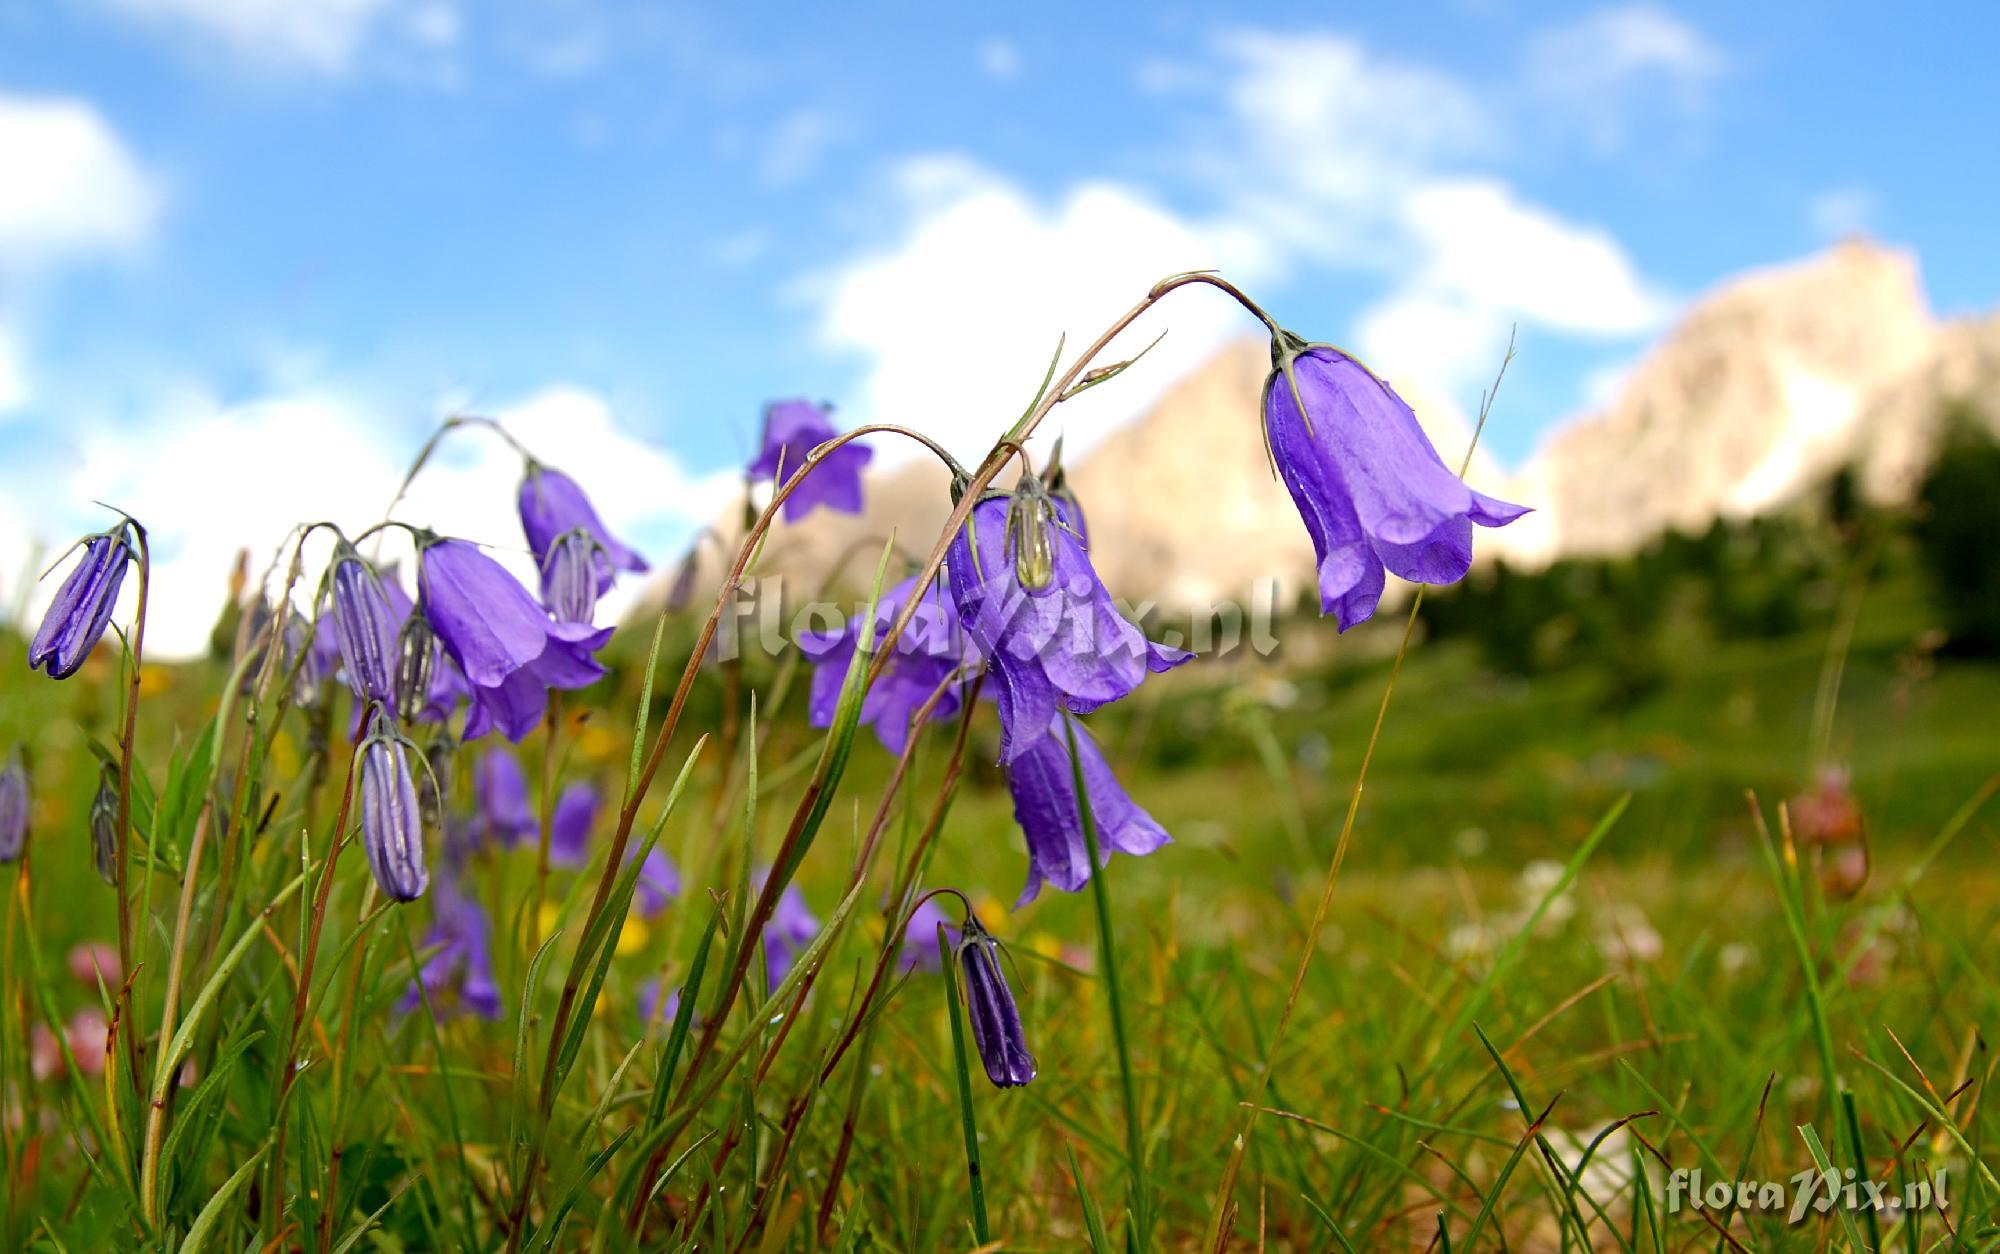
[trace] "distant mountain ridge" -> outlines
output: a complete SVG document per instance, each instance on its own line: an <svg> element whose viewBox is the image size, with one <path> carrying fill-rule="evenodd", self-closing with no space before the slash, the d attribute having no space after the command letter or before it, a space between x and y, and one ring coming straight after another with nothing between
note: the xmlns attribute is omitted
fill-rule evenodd
<svg viewBox="0 0 2000 1254"><path fill-rule="evenodd" d="M1469 478L1482 490L1530 505L1537 511L1505 529L1480 533L1480 557L1536 567L1562 556L1628 552L1669 529L1700 529L1719 517L1741 517L1779 508L1851 463L1867 496L1884 502L1908 499L1928 462L1946 405L1960 399L2000 423L2000 315L1940 324L1929 311L1913 256L1900 250L1852 239L1809 259L1736 276L1704 295L1641 360L1607 407L1561 424L1513 475L1477 461ZM1107 436L1069 469L1090 516L1093 561L1119 596L1179 609L1246 597L1261 580L1274 579L1288 598L1310 586L1312 550L1287 493L1272 477L1262 445L1257 408L1270 358L1260 339L1229 345L1181 379L1149 411ZM944 472L927 460L901 463L870 475L867 510L857 518L816 513L810 526L778 528L758 569L815 588L844 553L894 532L913 554L924 552L949 513ZM1427 402L1424 380L1392 380L1422 417L1441 453L1455 463L1470 434L1450 404ZM851 563L849 584L860 581L871 555ZM739 523L719 528L725 538L741 534ZM711 587L720 570L704 562Z"/></svg>

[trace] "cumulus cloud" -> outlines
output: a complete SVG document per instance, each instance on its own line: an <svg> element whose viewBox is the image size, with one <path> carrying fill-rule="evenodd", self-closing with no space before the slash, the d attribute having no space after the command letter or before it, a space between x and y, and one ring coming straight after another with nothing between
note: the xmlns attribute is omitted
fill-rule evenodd
<svg viewBox="0 0 2000 1254"><path fill-rule="evenodd" d="M62 466L52 458L9 483L7 491L39 525L3 556L18 579L33 540L47 552L109 517L77 513L77 503L96 498L131 512L149 527L156 572L148 628L149 647L162 656L188 656L204 648L239 550L249 549L253 576L261 574L294 525L328 519L353 534L383 516L415 450L415 440L397 442L366 400L329 391L302 391L231 404L197 388L163 400L143 421L110 423L84 430ZM677 546L731 497L734 475L691 476L673 456L620 428L603 398L584 389L559 385L500 408L493 415L536 454L574 474L592 495L608 524L660 564L672 561ZM397 518L483 543L525 580L534 577L514 507L521 461L502 441L485 432L467 429L448 438L394 514ZM54 578L35 587L27 599L31 620L53 592ZM604 622L624 610L637 589L630 585L605 603ZM407 542L393 533L382 548L385 557L408 552ZM50 535L52 518L68 530Z"/></svg>
<svg viewBox="0 0 2000 1254"><path fill-rule="evenodd" d="M1378 281L1383 289L1349 328L1322 328L1321 334L1349 339L1386 373L1468 410L1497 367L1512 329L1618 342L1656 330L1674 306L1606 229L1569 219L1485 170L1508 144L1482 94L1444 72L1391 59L1338 34L1234 30L1217 37L1207 61L1144 66L1141 87L1183 98L1212 119L1176 153L1176 167L1193 172L1179 204L1137 186L1088 180L1044 196L963 157L907 161L897 171L897 230L811 286L824 343L866 363L862 416L945 430L955 451L981 452L1038 381L1053 328L1092 335L1157 277L1175 270L1217 266L1246 281L1340 274ZM1126 384L1091 395L1066 418L1072 442L1144 407L1172 373L1164 362ZM1246 323L1224 304L1170 306L1170 361L1186 365ZM1657 35L1623 54L1644 66L1671 63ZM1194 213L1181 206L1205 196L1213 203Z"/></svg>
<svg viewBox="0 0 2000 1254"><path fill-rule="evenodd" d="M414 43L435 48L455 44L460 32L457 10L441 0L107 0L99 0L110 9L165 34L217 48L247 64L264 70L302 70L334 76L348 71L375 31L388 28Z"/></svg>
<svg viewBox="0 0 2000 1254"><path fill-rule="evenodd" d="M1261 273L1268 263L1245 229L1225 223L1204 223L1180 217L1140 191L1112 182L1083 182L1052 199L1037 198L1017 183L966 158L942 156L906 161L894 174L893 238L807 283L801 292L818 307L818 337L832 351L859 356L866 368L855 421L894 421L918 427L964 457L977 458L1032 398L1060 334L1067 334L1071 354L1099 332L1161 276L1190 269L1225 267L1233 273ZM1105 364L1136 353L1164 329L1176 360L1199 356L1243 326L1242 315L1224 300L1183 300L1127 332L1103 358ZM1092 391L1065 407L1061 419L1069 449L1086 446L1102 434L1108 422L1135 412L1173 377L1151 359L1135 368L1118 387ZM893 442L883 442L885 456L901 457Z"/></svg>
<svg viewBox="0 0 2000 1254"><path fill-rule="evenodd" d="M161 197L155 184L123 141L95 108L81 100L59 97L35 97L0 93L0 190L0 269L39 269L84 255L129 248L146 239L156 221Z"/></svg>
<svg viewBox="0 0 2000 1254"><path fill-rule="evenodd" d="M1622 147L1637 117L1646 112L1697 113L1706 106L1712 86L1728 70L1728 57L1700 31L1680 18L1648 3L1635 3L1602 9L1540 34L1530 46L1527 71L1531 93L1553 108L1556 116L1578 127L1601 151Z"/></svg>

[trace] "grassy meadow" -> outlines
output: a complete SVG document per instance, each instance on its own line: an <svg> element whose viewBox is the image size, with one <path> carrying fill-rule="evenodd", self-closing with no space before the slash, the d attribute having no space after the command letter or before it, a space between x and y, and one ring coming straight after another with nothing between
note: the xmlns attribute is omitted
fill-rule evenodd
<svg viewBox="0 0 2000 1254"><path fill-rule="evenodd" d="M1285 621L1279 653L1182 667L1092 723L1126 787L1175 837L1150 857L1115 857L1098 887L1013 907L1026 864L1000 775L992 711L931 728L893 791L896 759L863 730L823 794L826 735L807 728L797 658L702 670L636 826L679 864L683 889L667 911L594 938L586 923L615 814L600 815L590 868L553 872L538 910L534 847L482 852L468 874L493 916L498 1021L405 1002L432 904L384 907L351 847L329 880L306 999L297 985L347 760L343 708L318 760L303 715L231 689L227 660L144 667L136 823L159 847L137 860L139 1073L159 1096L163 1142L147 1156L148 1108L120 1082L125 1037L91 1030L118 1008L78 947L115 938L114 896L93 871L88 827L100 748L116 744L120 651L109 644L69 683L29 675L19 635L0 635L0 741L28 747L34 798L28 859L2 870L0 1245L7 1248L937 1250L1204 1249L1391 1249L1640 1250L1991 1249L2000 1238L2000 1119L1989 1096L2000 1007L1999 666L1940 647L1938 597L1901 532L1771 576L1798 604L1752 630L1719 629L1706 577L1683 577L1632 632L1544 617L1535 659L1500 666L1471 588L1427 607L1396 679L1313 956L1273 1050L1409 611L1395 608L1345 637L1310 616ZM882 904L905 867L920 884L963 889L1007 950L1036 1080L1000 1091L966 1057L942 973L890 971L874 1001L864 995L888 934ZM795 881L831 939L767 1000L755 980L698 1061L705 1008L744 921L747 870L775 857L804 798L825 808ZM582 778L620 796L646 683L651 619L626 625L610 649L611 673L520 747L536 796ZM1945 1209L1694 1207L1674 1177L1784 1182L1815 1166L1884 1186L1942 1188ZM1865 858L1799 830L1792 805L1839 762L1865 831ZM183 871L205 789L251 820L209 835L184 947L174 945ZM656 732L701 622L692 610L665 619L646 725ZM166 961L183 949L176 1073L159 1066ZM688 1019L642 1014L642 986L696 984ZM579 946L583 1006L559 1051L549 1045ZM269 758L253 788L235 774L246 725ZM851 872L879 813L881 854L853 893ZM469 805L469 766L455 771L448 806ZM1226 1204L1221 1187L1245 1130L1250 1136ZM287 1081L284 1044L296 1029L302 1068ZM239 888L214 886L223 848Z"/></svg>

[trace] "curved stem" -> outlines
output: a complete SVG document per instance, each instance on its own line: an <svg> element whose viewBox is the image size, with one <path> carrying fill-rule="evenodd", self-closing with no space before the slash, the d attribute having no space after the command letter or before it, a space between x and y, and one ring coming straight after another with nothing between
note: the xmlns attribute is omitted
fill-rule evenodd
<svg viewBox="0 0 2000 1254"><path fill-rule="evenodd" d="M129 885L129 863L131 840L131 796L137 710L141 694L144 637L150 587L150 554L146 529L134 520L132 524L138 548L139 580L129 654L130 670L120 743L120 767L116 877L118 941L123 978L119 996L121 1017L125 1026L127 1062L135 1092L143 1097L145 1091L140 1070L138 1030L133 1013L132 987L137 969Z"/></svg>

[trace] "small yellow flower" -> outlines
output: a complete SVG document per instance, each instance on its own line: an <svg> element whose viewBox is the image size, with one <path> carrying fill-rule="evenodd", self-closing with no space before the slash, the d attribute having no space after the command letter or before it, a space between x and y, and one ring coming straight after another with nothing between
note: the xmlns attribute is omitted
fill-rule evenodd
<svg viewBox="0 0 2000 1254"><path fill-rule="evenodd" d="M1056 959L1060 957L1062 952L1062 942L1050 933L1038 931L1027 936L1025 943L1031 951L1045 958Z"/></svg>

